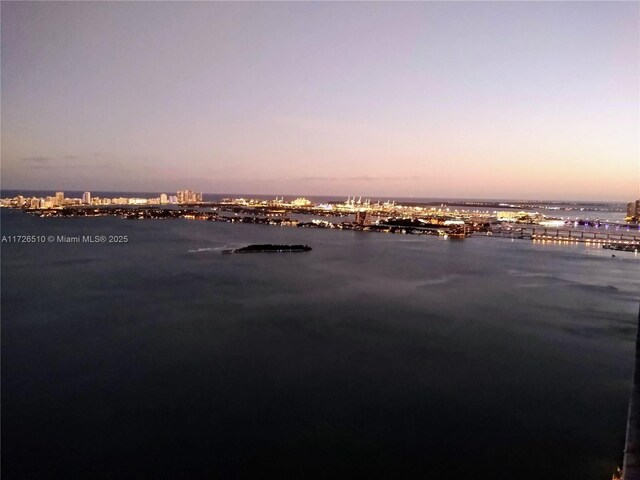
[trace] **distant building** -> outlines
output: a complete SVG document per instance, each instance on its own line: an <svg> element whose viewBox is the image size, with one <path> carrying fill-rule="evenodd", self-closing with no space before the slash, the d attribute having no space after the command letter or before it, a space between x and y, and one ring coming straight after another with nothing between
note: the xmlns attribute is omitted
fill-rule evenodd
<svg viewBox="0 0 640 480"><path fill-rule="evenodd" d="M163 193L161 194L160 195L160 202L161 204L165 204L168 203L168 198L167 194Z"/></svg>
<svg viewBox="0 0 640 480"><path fill-rule="evenodd" d="M354 223L357 225L361 225L362 226L371 224L370 223L370 216L368 211L364 209L361 209L355 212L355 219Z"/></svg>
<svg viewBox="0 0 640 480"><path fill-rule="evenodd" d="M192 203L202 203L202 193L194 192L190 190L182 190L177 192L177 203L181 204Z"/></svg>
<svg viewBox="0 0 640 480"><path fill-rule="evenodd" d="M631 222L636 222L640 221L640 198L634 202L627 203L627 220Z"/></svg>
<svg viewBox="0 0 640 480"><path fill-rule="evenodd" d="M290 203L295 206L309 206L313 203L311 201L305 198L297 198Z"/></svg>
<svg viewBox="0 0 640 480"><path fill-rule="evenodd" d="M56 192L55 195L54 200L55 206L62 206L64 202L64 192Z"/></svg>
<svg viewBox="0 0 640 480"><path fill-rule="evenodd" d="M91 204L91 193L89 192L84 192L82 196L82 203L85 204Z"/></svg>
<svg viewBox="0 0 640 480"><path fill-rule="evenodd" d="M498 222L504 222L527 223L537 223L543 220L544 216L538 212L512 211L497 211L496 214L496 218Z"/></svg>
<svg viewBox="0 0 640 480"><path fill-rule="evenodd" d="M523 211L518 212L514 211L500 211L496 213L496 218L498 222L504 221L509 222L513 222L526 217L528 213Z"/></svg>

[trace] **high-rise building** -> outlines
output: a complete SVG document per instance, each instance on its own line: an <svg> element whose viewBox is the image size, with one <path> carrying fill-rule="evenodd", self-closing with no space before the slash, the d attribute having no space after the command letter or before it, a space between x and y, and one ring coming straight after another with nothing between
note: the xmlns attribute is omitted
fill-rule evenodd
<svg viewBox="0 0 640 480"><path fill-rule="evenodd" d="M177 202L181 204L188 203L202 203L202 193L194 192L190 190L182 190L177 192Z"/></svg>
<svg viewBox="0 0 640 480"><path fill-rule="evenodd" d="M85 204L91 204L91 193L89 192L84 192L82 196L82 203Z"/></svg>
<svg viewBox="0 0 640 480"><path fill-rule="evenodd" d="M56 192L55 195L55 205L58 206L62 206L64 202L64 192Z"/></svg>
<svg viewBox="0 0 640 480"><path fill-rule="evenodd" d="M370 224L370 219L369 212L365 209L360 209L355 212L355 219L354 223L357 225L365 226Z"/></svg>
<svg viewBox="0 0 640 480"><path fill-rule="evenodd" d="M165 204L169 201L168 200L167 194L163 193L161 194L160 195L160 202L161 204Z"/></svg>
<svg viewBox="0 0 640 480"><path fill-rule="evenodd" d="M630 221L640 221L640 199L639 199L634 202L631 202L627 204L627 220Z"/></svg>

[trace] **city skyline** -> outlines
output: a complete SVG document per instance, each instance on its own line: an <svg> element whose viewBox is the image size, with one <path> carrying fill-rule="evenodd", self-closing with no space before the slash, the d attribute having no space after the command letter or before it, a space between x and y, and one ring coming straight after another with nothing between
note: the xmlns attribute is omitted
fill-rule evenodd
<svg viewBox="0 0 640 480"><path fill-rule="evenodd" d="M291 199L307 197L337 200L352 199L358 199L376 202L392 200L414 201L474 201L497 202L528 202L556 204L567 203L586 204L595 203L626 205L630 199L609 199L595 200L588 198L558 198L554 199L541 197L497 197L443 196L437 197L433 196L411 197L399 195L373 195L351 194L318 194L267 192L196 192L200 195L217 196L228 196L254 198L286 198ZM126 194L141 195L171 196L175 189L153 190L144 191L140 190L95 190L87 191L81 188L43 188L39 189L29 188L1 188L0 197L6 197L12 194L29 197L45 196L49 193L53 195L58 192L82 195L87 193L91 195L97 194L102 195Z"/></svg>
<svg viewBox="0 0 640 480"><path fill-rule="evenodd" d="M183 184L202 192L385 197L476 198L623 201L640 197L640 163L638 159L639 101L640 6L636 3L554 3L288 4L170 3L118 4L24 3L2 2L2 189L169 192Z"/></svg>

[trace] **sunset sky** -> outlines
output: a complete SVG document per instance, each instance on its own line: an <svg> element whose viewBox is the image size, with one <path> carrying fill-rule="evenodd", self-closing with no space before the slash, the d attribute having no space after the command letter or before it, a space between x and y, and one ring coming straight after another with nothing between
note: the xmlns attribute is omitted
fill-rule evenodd
<svg viewBox="0 0 640 480"><path fill-rule="evenodd" d="M358 3L1 3L2 188L167 192L187 187L205 192L307 195L625 200L640 198L640 2Z"/></svg>

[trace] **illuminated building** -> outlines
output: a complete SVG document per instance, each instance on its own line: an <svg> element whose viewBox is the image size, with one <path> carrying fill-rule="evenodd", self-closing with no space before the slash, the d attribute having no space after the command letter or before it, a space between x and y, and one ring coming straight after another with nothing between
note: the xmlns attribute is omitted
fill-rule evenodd
<svg viewBox="0 0 640 480"><path fill-rule="evenodd" d="M82 196L82 203L85 204L91 204L91 193L89 192L84 192Z"/></svg>
<svg viewBox="0 0 640 480"><path fill-rule="evenodd" d="M177 192L177 203L183 204L190 203L198 203L202 202L202 193L194 192L190 190L182 190Z"/></svg>
<svg viewBox="0 0 640 480"><path fill-rule="evenodd" d="M297 198L291 202L292 205L297 206L311 206L312 202L309 200L305 198Z"/></svg>
<svg viewBox="0 0 640 480"><path fill-rule="evenodd" d="M355 219L354 223L357 225L363 225L361 226L368 225L370 222L370 217L368 211L364 209L361 209L355 212Z"/></svg>
<svg viewBox="0 0 640 480"><path fill-rule="evenodd" d="M640 220L640 199L639 199L634 202L631 202L627 204L627 214L626 216L628 221L636 221Z"/></svg>
<svg viewBox="0 0 640 480"><path fill-rule="evenodd" d="M500 211L496 213L497 221L505 221L510 222L518 220L520 218L524 217L528 214L523 211L518 212L512 211Z"/></svg>

